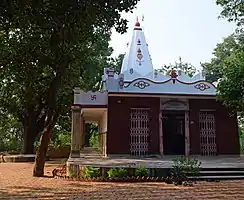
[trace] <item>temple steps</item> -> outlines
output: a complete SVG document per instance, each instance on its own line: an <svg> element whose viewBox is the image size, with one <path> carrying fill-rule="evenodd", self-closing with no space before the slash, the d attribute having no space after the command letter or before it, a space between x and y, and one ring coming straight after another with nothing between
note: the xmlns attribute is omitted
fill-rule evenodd
<svg viewBox="0 0 244 200"><path fill-rule="evenodd" d="M227 175L223 175L221 176L205 176L193 177L189 177L189 179L200 180L205 180L209 181L214 180L239 180L244 179L244 175L242 176L233 176Z"/></svg>
<svg viewBox="0 0 244 200"><path fill-rule="evenodd" d="M199 176L195 177L193 177L189 176L190 179L203 180L210 180L208 181L215 180L231 180L244 179L244 168L206 168L201 170Z"/></svg>
<svg viewBox="0 0 244 200"><path fill-rule="evenodd" d="M80 153L81 158L102 158L102 153L98 150L91 147L86 147L82 149Z"/></svg>
<svg viewBox="0 0 244 200"><path fill-rule="evenodd" d="M196 177L191 174L188 174L188 178L192 180L207 181L227 180L233 180L244 179L244 168L202 168L200 172ZM150 172L150 176L159 177L171 176L170 175L171 168L151 168L149 174Z"/></svg>

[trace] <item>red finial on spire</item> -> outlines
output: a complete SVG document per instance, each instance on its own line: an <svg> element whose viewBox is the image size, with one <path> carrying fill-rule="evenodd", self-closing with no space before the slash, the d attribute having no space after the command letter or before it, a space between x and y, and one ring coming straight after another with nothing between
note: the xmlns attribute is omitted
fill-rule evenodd
<svg viewBox="0 0 244 200"><path fill-rule="evenodd" d="M140 27L140 23L139 22L138 17L137 17L135 25L136 27Z"/></svg>
<svg viewBox="0 0 244 200"><path fill-rule="evenodd" d="M134 30L142 30L140 26L140 24L138 18L139 17L137 17Z"/></svg>

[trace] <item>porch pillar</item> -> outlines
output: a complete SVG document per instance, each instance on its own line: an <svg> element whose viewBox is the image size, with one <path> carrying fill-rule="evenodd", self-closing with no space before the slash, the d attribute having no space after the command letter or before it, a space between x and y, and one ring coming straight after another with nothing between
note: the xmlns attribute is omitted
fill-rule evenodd
<svg viewBox="0 0 244 200"><path fill-rule="evenodd" d="M161 120L163 120L162 116L162 112L160 109L159 116L159 141L160 145L159 143L160 151L160 155L163 156L164 154L163 139L163 129L162 125L163 121Z"/></svg>
<svg viewBox="0 0 244 200"><path fill-rule="evenodd" d="M190 153L190 137L189 122L189 111L185 111L185 154L187 157Z"/></svg>
<svg viewBox="0 0 244 200"><path fill-rule="evenodd" d="M84 148L85 144L85 132L86 134L85 123L84 117L81 113L81 119L80 117L81 121L80 119L81 123L81 131L80 138L81 142L80 149L81 150Z"/></svg>
<svg viewBox="0 0 244 200"><path fill-rule="evenodd" d="M71 141L71 150L70 157L72 158L76 158L80 157L80 149L82 144L81 141L81 134L82 130L81 121L81 108L78 106L72 106L72 124Z"/></svg>

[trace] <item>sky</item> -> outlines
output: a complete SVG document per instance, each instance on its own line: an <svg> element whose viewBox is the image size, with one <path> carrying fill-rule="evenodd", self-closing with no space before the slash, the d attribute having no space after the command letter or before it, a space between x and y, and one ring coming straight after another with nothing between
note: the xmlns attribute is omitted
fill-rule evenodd
<svg viewBox="0 0 244 200"><path fill-rule="evenodd" d="M175 63L181 57L183 62L189 62L199 69L200 67L200 62L205 62L210 61L213 56L212 53L217 43L223 42L223 38L228 36L235 31L236 26L225 19L217 19L221 11L221 8L215 4L215 0L140 0L134 13L125 14L121 15L128 20L128 32L122 35L113 30L112 37L110 44L114 49L113 57L119 55L117 54L125 53L127 42L131 41L134 25L138 15L140 21L144 15L144 21L140 23L143 28L148 45L154 67L155 68L159 68L165 64Z"/></svg>

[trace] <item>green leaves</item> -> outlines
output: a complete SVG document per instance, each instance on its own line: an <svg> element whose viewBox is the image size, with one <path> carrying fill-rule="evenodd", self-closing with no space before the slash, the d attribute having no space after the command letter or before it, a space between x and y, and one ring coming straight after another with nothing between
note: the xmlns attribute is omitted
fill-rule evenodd
<svg viewBox="0 0 244 200"><path fill-rule="evenodd" d="M223 9L221 13L221 17L226 18L230 21L236 22L239 27L237 32L224 39L222 43L218 44L214 50L213 55L215 56L210 63L204 63L203 66L206 72L206 79L211 82L214 82L218 80L221 80L217 88L218 93L219 97L223 102L226 105L231 108L234 112L238 112L239 115L244 115L244 59L243 61L244 53L244 34L243 30L244 20L244 1L240 0L216 0L217 5L220 5Z"/></svg>
<svg viewBox="0 0 244 200"><path fill-rule="evenodd" d="M204 63L203 67L206 72L206 79L211 82L214 82L220 79L221 80L217 88L218 93L219 97L223 102L227 106L231 108L234 112L238 112L243 113L244 103L244 59L243 61L244 55L244 33L237 34L233 34L226 38L225 38L223 42L218 44L214 50L213 55L215 56L210 63Z"/></svg>
<svg viewBox="0 0 244 200"><path fill-rule="evenodd" d="M191 77L195 74L196 70L196 69L191 63L183 62L182 61L181 57L179 57L179 61L177 63L176 61L174 65L170 64L171 65L164 65L161 69L155 70L156 75L159 71L160 72L164 74L168 75L170 74L172 70L182 70L183 72Z"/></svg>
<svg viewBox="0 0 244 200"><path fill-rule="evenodd" d="M242 0L216 0L217 5L223 6L222 7L223 9L221 13L221 17L227 18L229 20L227 21L232 21L236 22L238 26L242 29L244 24L244 1Z"/></svg>
<svg viewBox="0 0 244 200"><path fill-rule="evenodd" d="M201 162L194 158L182 156L181 157L177 157L177 158L173 160L173 165L171 171L171 175L175 182L181 182L187 180L187 176L191 175L191 176L195 177L199 174L201 166Z"/></svg>
<svg viewBox="0 0 244 200"><path fill-rule="evenodd" d="M220 83L217 88L219 93L220 98L227 106L231 107L234 111L238 112L243 115L244 113L244 48L242 49L238 49L233 52L230 57L224 61L225 66L223 69L222 74L223 72L223 77Z"/></svg>
<svg viewBox="0 0 244 200"><path fill-rule="evenodd" d="M216 81L220 78L222 78L225 66L225 60L229 58L236 49L244 47L243 38L244 38L244 34L243 33L241 34L233 34L225 38L223 42L216 45L216 47L213 52L214 58L212 58L210 63L203 63L202 65L206 73L206 79L211 82L215 82Z"/></svg>
<svg viewBox="0 0 244 200"><path fill-rule="evenodd" d="M53 0L37 1L33 0L23 1L14 0L10 1L4 0L0 2L0 88L1 92L0 99L0 104L3 108L26 126L37 126L37 124L44 124L50 126L55 123L56 115L61 114L62 118L58 123L63 124L63 119L69 120L70 106L73 101L73 87L79 87L84 90L98 89L99 84L103 72L103 68L108 66L109 60L112 50L109 46L109 42L111 34L111 28L114 27L121 33L125 32L127 27L126 20L122 19L120 13L123 11L127 12L132 10L137 4L138 0L109 1L107 0L89 0L85 1L75 0ZM46 123L38 123L44 119ZM39 131L43 130L44 126L42 126Z"/></svg>
<svg viewBox="0 0 244 200"><path fill-rule="evenodd" d="M110 66L114 68L118 73L120 73L123 61L125 54L119 54L116 58L112 58L110 61Z"/></svg>

